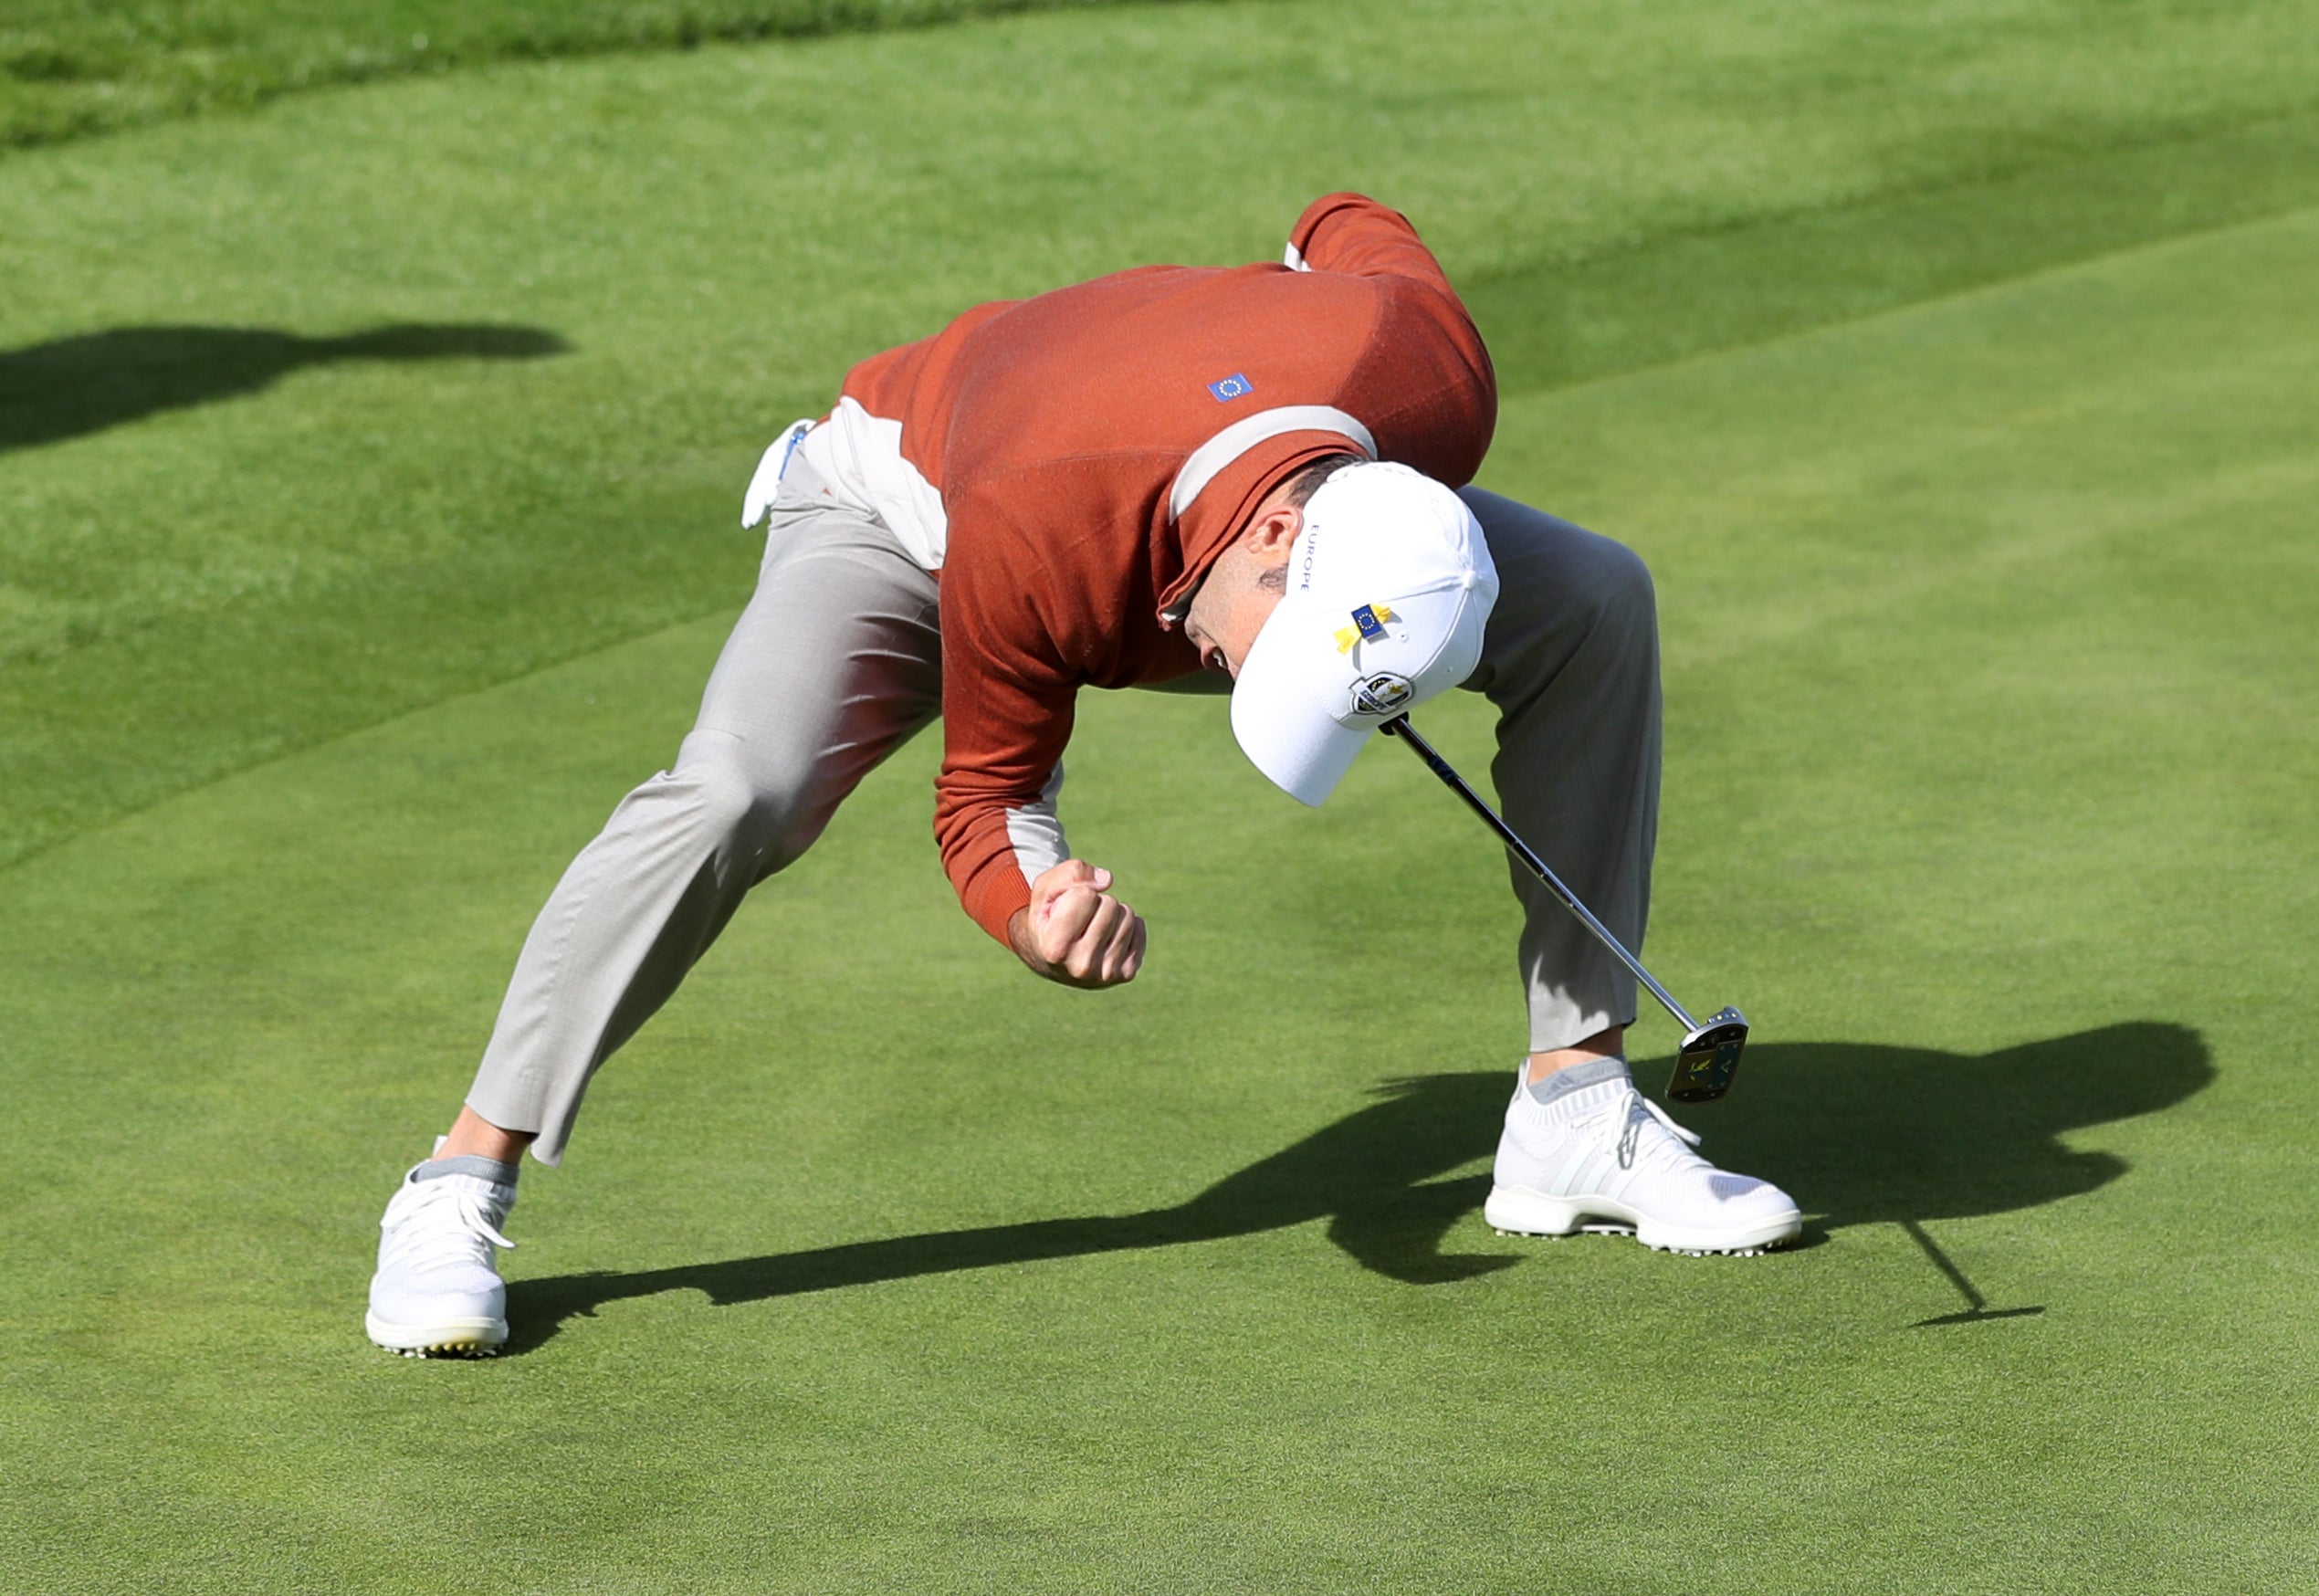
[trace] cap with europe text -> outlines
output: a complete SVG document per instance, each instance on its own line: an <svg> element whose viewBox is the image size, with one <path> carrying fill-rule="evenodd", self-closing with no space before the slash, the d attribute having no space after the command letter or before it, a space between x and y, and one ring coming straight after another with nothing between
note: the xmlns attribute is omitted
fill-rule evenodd
<svg viewBox="0 0 2319 1596"><path fill-rule="evenodd" d="M1307 502L1289 555L1285 593L1241 663L1232 696L1233 731L1246 755L1268 779L1306 805L1318 805L1336 788L1372 733L1384 722L1464 682L1479 666L1485 627L1500 586L1480 525L1454 491L1398 463L1371 462L1347 466L1331 474Z"/></svg>

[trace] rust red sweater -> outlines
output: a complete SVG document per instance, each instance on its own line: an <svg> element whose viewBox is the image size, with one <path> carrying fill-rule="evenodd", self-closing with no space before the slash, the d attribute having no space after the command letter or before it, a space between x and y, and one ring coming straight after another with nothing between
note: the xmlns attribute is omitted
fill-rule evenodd
<svg viewBox="0 0 2319 1596"><path fill-rule="evenodd" d="M1403 216L1365 197L1343 193L1315 201L1295 226L1285 265L1139 268L1019 301L978 306L933 337L871 358L849 373L837 410L808 438L803 451L839 494L879 513L923 563L940 570L945 749L934 820L944 864L969 914L1002 942L1012 912L1029 904L1029 877L1063 856L1051 803L1079 688L1153 683L1200 668L1170 614L1262 499L1296 467L1326 453L1351 451L1404 463L1454 487L1469 482L1488 448L1495 415L1495 379L1480 337L1433 257Z"/></svg>

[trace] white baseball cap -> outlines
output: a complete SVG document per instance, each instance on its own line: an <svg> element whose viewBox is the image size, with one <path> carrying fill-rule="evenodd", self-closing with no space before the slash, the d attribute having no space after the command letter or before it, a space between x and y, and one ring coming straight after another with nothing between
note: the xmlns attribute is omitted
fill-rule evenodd
<svg viewBox="0 0 2319 1596"><path fill-rule="evenodd" d="M1481 526L1450 488L1402 465L1372 462L1347 466L1331 474L1307 502L1289 556L1286 591L1243 660L1232 695L1233 730L1244 752L1265 776L1299 802L1317 806L1333 791L1378 726L1467 679L1479 665L1485 625L1500 589Z"/></svg>

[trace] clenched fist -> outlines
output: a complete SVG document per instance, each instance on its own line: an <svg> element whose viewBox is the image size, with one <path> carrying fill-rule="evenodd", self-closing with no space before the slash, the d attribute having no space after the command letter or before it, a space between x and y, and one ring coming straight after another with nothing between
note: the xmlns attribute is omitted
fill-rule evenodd
<svg viewBox="0 0 2319 1596"><path fill-rule="evenodd" d="M1044 871L1032 885L1032 905L1013 916L1007 929L1015 952L1033 971L1063 984L1095 990L1131 981L1140 967L1146 945L1145 922L1128 906L1111 895L1112 872L1073 858Z"/></svg>

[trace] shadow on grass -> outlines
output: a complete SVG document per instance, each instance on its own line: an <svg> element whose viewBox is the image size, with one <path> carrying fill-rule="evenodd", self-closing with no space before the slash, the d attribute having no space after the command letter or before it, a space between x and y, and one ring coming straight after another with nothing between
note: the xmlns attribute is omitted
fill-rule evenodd
<svg viewBox="0 0 2319 1596"><path fill-rule="evenodd" d="M193 326L119 328L0 352L0 452L76 438L160 413L256 393L304 367L353 360L407 361L450 358L531 359L567 352L569 346L551 331L519 326L403 323L336 338L310 338L270 330Z"/></svg>
<svg viewBox="0 0 2319 1596"><path fill-rule="evenodd" d="M1848 1044L1767 1044L1750 1048L1738 1093L1690 1117L1719 1163L1780 1181L1826 1223L1807 1230L1806 1245L1831 1228L1879 1222L1905 1223L2007 1212L2090 1192L2125 1171L2121 1159L2064 1148L2061 1133L2166 1108L2204 1087L2214 1074L2201 1038L2186 1027L2149 1023L2120 1025L1981 1055ZM612 1301L691 1288L721 1306L948 1272L1222 1239L1327 1220L1328 1239L1369 1270L1413 1286L1458 1281L1512 1265L1523 1255L1443 1253L1447 1232L1484 1201L1487 1173L1440 1178L1493 1151L1510 1076L1498 1071L1407 1078L1379 1088L1379 1100L1174 1205L1125 1215L1050 1219L628 1273L592 1273L510 1282L511 1354L542 1345L569 1319ZM1647 1086L1664 1075L1663 1061L1637 1071Z"/></svg>
<svg viewBox="0 0 2319 1596"><path fill-rule="evenodd" d="M1690 1118L1712 1137L1706 1150L1719 1163L1778 1181L1832 1228L1876 1223L1905 1223L1978 1217L2036 1206L2093 1191L2126 1172L2125 1161L2111 1153L2072 1151L2058 1139L2063 1133L2153 1112L2181 1101L2209 1085L2216 1073L2198 1033L2176 1024L2136 1022L1978 1055L1848 1044L1776 1044L1748 1050L1740 1088L1722 1103Z"/></svg>

